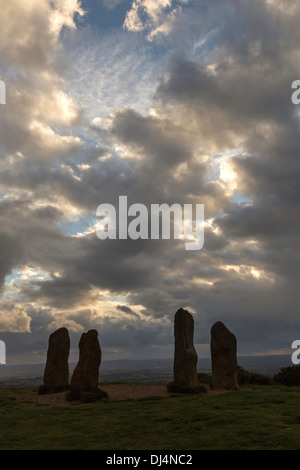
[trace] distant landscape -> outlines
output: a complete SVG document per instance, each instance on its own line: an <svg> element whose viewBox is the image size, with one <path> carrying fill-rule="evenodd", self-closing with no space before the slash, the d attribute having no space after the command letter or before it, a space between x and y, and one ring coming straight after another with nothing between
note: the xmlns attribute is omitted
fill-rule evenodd
<svg viewBox="0 0 300 470"><path fill-rule="evenodd" d="M173 378L173 359L155 360L121 360L103 361L100 368L99 382L112 382L116 381L131 382L166 383ZM0 388L21 387L34 387L42 384L45 364L29 364L20 366L0 365ZM238 364L247 370L271 376L283 367L292 365L290 355L271 355L269 356L244 356L238 357ZM198 372L211 373L211 362L210 358L202 358L198 360ZM70 374L71 375L76 363L70 363Z"/></svg>

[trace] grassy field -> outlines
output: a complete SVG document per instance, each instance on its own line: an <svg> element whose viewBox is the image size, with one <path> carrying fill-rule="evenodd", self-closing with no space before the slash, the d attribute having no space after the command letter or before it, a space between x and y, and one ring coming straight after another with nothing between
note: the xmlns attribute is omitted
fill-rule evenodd
<svg viewBox="0 0 300 470"><path fill-rule="evenodd" d="M174 450L275 449L300 450L300 387L264 386L251 389L243 389L218 395L171 395L167 397L161 397L119 401L106 399L100 402L91 404L79 404L59 407L35 405L18 401L15 395L22 390L0 389L0 450L72 450Z"/></svg>

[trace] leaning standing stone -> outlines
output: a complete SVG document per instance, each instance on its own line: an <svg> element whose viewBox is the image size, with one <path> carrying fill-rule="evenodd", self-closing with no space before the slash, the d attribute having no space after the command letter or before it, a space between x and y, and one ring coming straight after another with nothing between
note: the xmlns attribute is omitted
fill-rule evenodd
<svg viewBox="0 0 300 470"><path fill-rule="evenodd" d="M80 394L83 392L96 391L98 386L99 370L101 362L101 350L97 330L93 329L87 332L82 334L79 344L79 360L73 372L70 387L71 390Z"/></svg>
<svg viewBox="0 0 300 470"><path fill-rule="evenodd" d="M212 389L238 389L237 374L237 343L235 335L227 329L227 328L222 322L218 321L211 327L211 342L210 346L211 350L212 372Z"/></svg>
<svg viewBox="0 0 300 470"><path fill-rule="evenodd" d="M68 362L70 347L70 339L68 329L63 327L57 330L50 335L48 344L47 359L45 368L43 381L44 385L42 388L43 393L51 393L64 390L68 387L69 381L69 369Z"/></svg>
<svg viewBox="0 0 300 470"><path fill-rule="evenodd" d="M194 333L194 320L192 315L188 311L181 308L177 311L175 315L174 332L175 342L174 365L174 382L182 384L189 387L193 387L197 386L197 363L198 359L196 351L194 347L193 339Z"/></svg>

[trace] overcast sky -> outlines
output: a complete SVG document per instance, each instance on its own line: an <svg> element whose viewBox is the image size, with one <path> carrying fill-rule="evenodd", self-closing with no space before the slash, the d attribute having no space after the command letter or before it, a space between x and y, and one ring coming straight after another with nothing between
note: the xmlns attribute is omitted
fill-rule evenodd
<svg viewBox="0 0 300 470"><path fill-rule="evenodd" d="M79 335L91 328L97 328L104 359L171 358L173 353L173 319L178 307L186 308L194 315L196 347L199 357L209 356L210 328L219 319L237 336L239 355L291 352L292 341L300 338L300 258L299 254L300 150L299 107L291 102L292 82L300 78L300 4L295 0L84 0L0 0L0 78L6 82L6 104L0 105L0 338L6 342L8 364L42 362L45 358L49 334L61 326L69 328L72 349L71 360L77 360ZM186 251L182 240L98 240L95 230L97 206L103 203L117 204L119 195L127 195L129 204L142 203L149 207L154 203L205 204L205 236L203 250Z"/></svg>

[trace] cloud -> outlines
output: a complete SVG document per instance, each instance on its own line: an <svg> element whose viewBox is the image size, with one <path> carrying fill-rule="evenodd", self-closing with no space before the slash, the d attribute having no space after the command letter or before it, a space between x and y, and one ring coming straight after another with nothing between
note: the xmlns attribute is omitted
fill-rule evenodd
<svg viewBox="0 0 300 470"><path fill-rule="evenodd" d="M151 41L158 36L166 35L171 31L178 16L181 12L181 6L173 6L173 0L134 0L132 4L131 9L127 12L123 26L123 27L129 31L136 32L144 31L148 40ZM182 0L178 3L185 4L190 0Z"/></svg>
<svg viewBox="0 0 300 470"><path fill-rule="evenodd" d="M2 303L1 306L0 327L0 331L19 333L30 332L30 325L31 319L23 309L14 306L7 303Z"/></svg>
<svg viewBox="0 0 300 470"><path fill-rule="evenodd" d="M2 32L0 70L4 70L3 77L6 83L7 93L7 105L1 114L0 121L1 149L10 153L21 151L26 157L45 160L61 156L73 151L81 146L81 138L63 133L80 121L81 109L66 92L63 79L59 72L62 66L60 36L62 28L75 28L74 14L83 15L83 11L76 0L71 0L64 2L57 0L53 2L46 0L39 2L32 0L21 4L18 0L13 0L8 4L2 6L0 24Z"/></svg>
<svg viewBox="0 0 300 470"><path fill-rule="evenodd" d="M47 0L29 0L25 3L17 0L13 0L8 3L1 6L1 25L2 37L0 49L3 59L10 63L14 63L20 66L24 66L32 71L42 71L44 73L51 68L53 59L52 54L54 48L59 46L59 37L62 27L75 28L74 15L77 14L82 16L84 13L77 0L55 0L51 2Z"/></svg>
<svg viewBox="0 0 300 470"><path fill-rule="evenodd" d="M121 312L135 316L137 316L137 314L129 307L125 305L118 305L117 308L117 310L121 311Z"/></svg>
<svg viewBox="0 0 300 470"><path fill-rule="evenodd" d="M101 0L104 7L110 10L112 10L120 4L124 2L124 0Z"/></svg>
<svg viewBox="0 0 300 470"><path fill-rule="evenodd" d="M127 12L124 24L125 28L131 31L140 31L147 27L143 23L141 17L144 13L148 18L149 23L157 23L160 16L166 8L170 7L172 3L172 0L161 0L154 2L151 0L134 0L132 4L131 10Z"/></svg>

